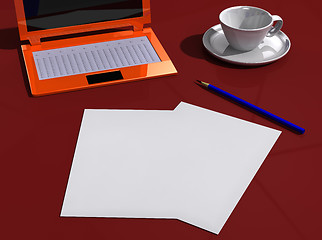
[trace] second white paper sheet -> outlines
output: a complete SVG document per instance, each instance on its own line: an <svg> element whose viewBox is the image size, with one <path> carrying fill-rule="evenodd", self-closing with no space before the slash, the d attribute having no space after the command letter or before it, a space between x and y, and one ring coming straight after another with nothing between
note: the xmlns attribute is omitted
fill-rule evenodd
<svg viewBox="0 0 322 240"><path fill-rule="evenodd" d="M180 103L174 111L140 110L85 110L62 209L61 216L96 217L157 218L179 219L201 228L218 234L277 139L282 132L185 103Z"/></svg>

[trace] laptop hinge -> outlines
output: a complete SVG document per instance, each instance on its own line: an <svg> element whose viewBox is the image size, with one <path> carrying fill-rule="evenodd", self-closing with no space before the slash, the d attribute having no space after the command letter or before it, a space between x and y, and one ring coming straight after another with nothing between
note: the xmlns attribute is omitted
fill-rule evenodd
<svg viewBox="0 0 322 240"><path fill-rule="evenodd" d="M133 24L133 28L134 32L141 31L143 31L143 27L144 25L142 23L136 22L134 23Z"/></svg>
<svg viewBox="0 0 322 240"><path fill-rule="evenodd" d="M28 39L30 43L30 45L34 46L37 45L41 45L40 37L35 36L32 36L28 37Z"/></svg>

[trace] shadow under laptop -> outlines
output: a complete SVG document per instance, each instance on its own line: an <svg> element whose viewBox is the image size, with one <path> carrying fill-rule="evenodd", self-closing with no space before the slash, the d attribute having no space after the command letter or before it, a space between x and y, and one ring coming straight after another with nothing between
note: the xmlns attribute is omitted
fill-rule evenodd
<svg viewBox="0 0 322 240"><path fill-rule="evenodd" d="M0 29L0 37L1 35L0 42L0 49L17 49L20 45L19 35L18 28L16 27L14 28L12 28Z"/></svg>
<svg viewBox="0 0 322 240"><path fill-rule="evenodd" d="M26 89L28 96L29 97L33 97L31 91L28 78L27 72L25 67L24 60L22 52L20 48L20 46L18 46L17 49L19 59L20 67L23 79L24 85Z"/></svg>
<svg viewBox="0 0 322 240"><path fill-rule="evenodd" d="M30 88L26 69L24 63L24 61L20 45L21 45L18 29L17 27L14 28L0 29L0 36L4 36L0 38L0 49L11 50L16 50L18 54L19 60L19 66L21 70L23 78L23 81L29 97L33 97L32 96Z"/></svg>

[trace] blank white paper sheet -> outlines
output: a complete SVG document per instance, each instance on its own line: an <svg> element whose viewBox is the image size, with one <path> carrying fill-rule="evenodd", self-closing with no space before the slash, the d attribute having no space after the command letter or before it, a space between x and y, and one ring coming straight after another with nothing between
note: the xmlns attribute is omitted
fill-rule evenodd
<svg viewBox="0 0 322 240"><path fill-rule="evenodd" d="M68 217L157 218L178 219L211 232L218 234L281 133L280 131L181 102L174 111L142 110L103 110L85 109L62 208L61 216Z"/></svg>

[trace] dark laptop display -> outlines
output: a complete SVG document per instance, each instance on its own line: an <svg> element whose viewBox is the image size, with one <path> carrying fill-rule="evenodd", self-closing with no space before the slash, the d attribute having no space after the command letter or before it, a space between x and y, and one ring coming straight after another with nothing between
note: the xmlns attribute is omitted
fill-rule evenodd
<svg viewBox="0 0 322 240"><path fill-rule="evenodd" d="M33 31L65 27L100 22L109 21L139 17L143 16L142 0L23 0L26 22L28 31Z"/></svg>

